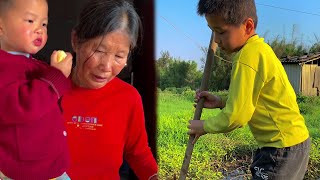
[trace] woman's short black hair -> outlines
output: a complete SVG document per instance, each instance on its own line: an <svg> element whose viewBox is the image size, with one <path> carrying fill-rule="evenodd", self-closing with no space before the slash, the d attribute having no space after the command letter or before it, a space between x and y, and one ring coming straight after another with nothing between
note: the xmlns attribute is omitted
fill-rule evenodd
<svg viewBox="0 0 320 180"><path fill-rule="evenodd" d="M96 37L105 35L110 32L118 30L123 30L128 33L131 41L131 49L135 48L139 36L139 32L141 32L141 21L131 2L124 0L90 0L84 7L80 14L77 24L74 29L77 39L80 44L88 40Z"/></svg>

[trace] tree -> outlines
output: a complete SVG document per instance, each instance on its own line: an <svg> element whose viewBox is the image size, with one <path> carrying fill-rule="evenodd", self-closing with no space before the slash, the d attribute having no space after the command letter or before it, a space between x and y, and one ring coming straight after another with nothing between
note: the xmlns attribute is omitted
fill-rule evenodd
<svg viewBox="0 0 320 180"><path fill-rule="evenodd" d="M302 37L300 42L299 42L296 36L296 32L297 26L294 24L292 28L291 36L291 40L288 41L284 35L280 40L280 36L278 36L272 40L267 42L271 47L279 59L280 58L288 56L301 56L308 53L308 52L303 43L302 42Z"/></svg>
<svg viewBox="0 0 320 180"><path fill-rule="evenodd" d="M173 59L168 51L160 52L160 57L156 62L157 79L158 79L157 83L157 87L161 87L159 88L163 89L165 85L164 84L164 80L163 78L165 74L168 70L169 66L173 61Z"/></svg>
<svg viewBox="0 0 320 180"><path fill-rule="evenodd" d="M161 51L160 54L161 55L159 59L158 59L156 63L157 67L159 70L163 70L169 67L169 64L172 63L173 59L170 55L171 54L167 51Z"/></svg>
<svg viewBox="0 0 320 180"><path fill-rule="evenodd" d="M185 61L180 59L176 59L170 56L169 51L164 51L166 52L161 52L161 57L157 60L156 65L157 70L158 74L158 87L162 89L163 90L166 88L170 87L174 87L178 88L187 87L194 89L198 88L201 82L199 80L201 76L201 72L197 70L197 66L196 62L192 61Z"/></svg>
<svg viewBox="0 0 320 180"><path fill-rule="evenodd" d="M313 44L311 47L309 52L312 53L320 52L320 42Z"/></svg>
<svg viewBox="0 0 320 180"><path fill-rule="evenodd" d="M218 48L217 49L216 54L214 59L209 86L209 90L212 91L225 90L229 88L231 72L232 65L231 56L226 54ZM202 71L204 68L205 63L207 55L208 49L209 48L202 47L203 56L200 60L202 64L201 67Z"/></svg>
<svg viewBox="0 0 320 180"><path fill-rule="evenodd" d="M315 34L314 34L316 42L316 43L313 44L310 49L309 52L312 53L320 52L320 41L319 37Z"/></svg>
<svg viewBox="0 0 320 180"><path fill-rule="evenodd" d="M164 75L162 80L164 81L164 86L167 87L175 87L179 88L184 87L190 87L191 89L195 89L199 87L200 82L199 81L200 75L201 77L201 72L197 70L197 66L196 62L192 61L188 61L188 62L177 59L178 60L174 60L172 64L170 64L168 70Z"/></svg>

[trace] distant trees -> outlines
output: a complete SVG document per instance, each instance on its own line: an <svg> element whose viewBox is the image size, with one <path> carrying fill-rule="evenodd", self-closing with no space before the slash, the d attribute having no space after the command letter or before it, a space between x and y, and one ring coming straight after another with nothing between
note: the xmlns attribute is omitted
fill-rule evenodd
<svg viewBox="0 0 320 180"><path fill-rule="evenodd" d="M158 74L158 87L163 90L169 87L174 87L179 88L188 87L194 90L200 88L202 77L203 67L204 69L205 58L200 58L201 63L202 61L200 69L197 68L197 63L194 61L184 61L180 59L173 58L168 51L164 51L156 62L156 67ZM216 54L222 58L215 58L213 65L211 77L209 85L209 90L214 91L223 90L228 89L230 78L231 62L230 58L218 49ZM207 52L207 48L202 48L203 57L206 57ZM226 58L228 62L224 61Z"/></svg>
<svg viewBox="0 0 320 180"><path fill-rule="evenodd" d="M311 47L309 52L311 53L320 52L320 43L317 43L312 46Z"/></svg>
<svg viewBox="0 0 320 180"><path fill-rule="evenodd" d="M231 72L232 64L231 56L229 56L222 51L218 48L217 48L216 52L216 56L215 56L212 69L211 76L209 83L209 90L211 91L215 91L224 90L228 89L230 81L230 76ZM200 60L202 64L201 67L203 69L207 58L203 58L207 56L208 48L202 48L203 57Z"/></svg>
<svg viewBox="0 0 320 180"><path fill-rule="evenodd" d="M198 88L201 82L201 76L202 72L197 69L197 63L193 61L185 61L171 57L168 51L164 51L166 52L161 52L161 57L157 60L156 64L156 68L158 73L158 87L163 90L166 88L171 87L175 87L179 88L184 87L191 87L189 88L194 89Z"/></svg>
<svg viewBox="0 0 320 180"><path fill-rule="evenodd" d="M172 57L168 51L161 52L161 56L156 62L156 67L158 74L158 87L162 90L170 87L181 88L188 87L194 90L199 88L201 83L202 75L203 70L206 59L208 49L203 47L201 50L203 54L202 58L200 58L200 68L197 68L197 63L194 61L185 61L181 59ZM300 42L300 44L294 36L294 31L291 39L289 42L285 37L280 38L279 36L272 40L267 42L272 48L279 59L286 56L299 56L303 55L307 53L311 53L320 52L320 40L315 34L315 42L310 48L306 48L304 44ZM230 82L230 75L232 66L232 62L231 57L227 55L222 51L218 47L216 54L213 65L211 77L209 85L209 90L212 91L227 90Z"/></svg>
<svg viewBox="0 0 320 180"><path fill-rule="evenodd" d="M317 35L313 35L315 36L316 43L312 45L310 49L310 53L320 52L320 40L318 36Z"/></svg>
<svg viewBox="0 0 320 180"><path fill-rule="evenodd" d="M287 56L300 56L305 54L308 52L306 48L302 45L304 44L298 44L297 40L295 39L291 41L288 42L285 38L280 39L278 35L275 39L269 42L267 42L272 48L277 56L279 58Z"/></svg>

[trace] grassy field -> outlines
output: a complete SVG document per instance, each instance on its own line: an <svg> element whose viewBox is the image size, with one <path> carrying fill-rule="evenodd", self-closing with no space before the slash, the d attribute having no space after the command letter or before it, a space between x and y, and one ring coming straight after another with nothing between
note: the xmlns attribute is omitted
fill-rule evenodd
<svg viewBox="0 0 320 180"><path fill-rule="evenodd" d="M257 146L247 126L226 134L213 134L202 136L195 145L189 169L188 179L248 179L251 177L249 169L253 153ZM187 130L188 120L192 119L194 114L193 101L194 92L190 90L178 92L166 91L158 92L158 133L157 137L160 174L160 179L174 179L178 178L189 136L186 134ZM311 98L300 96L298 98L299 105L308 126L312 140L312 147L307 175L304 179L315 179L320 178L320 97ZM204 109L201 120L217 114L220 110L208 110Z"/></svg>

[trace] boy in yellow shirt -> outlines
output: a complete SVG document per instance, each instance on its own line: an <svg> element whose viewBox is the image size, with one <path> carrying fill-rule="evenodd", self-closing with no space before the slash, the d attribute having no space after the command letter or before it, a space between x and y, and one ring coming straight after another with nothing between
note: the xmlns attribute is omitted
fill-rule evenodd
<svg viewBox="0 0 320 180"><path fill-rule="evenodd" d="M259 147L255 154L251 168L253 179L287 179L294 180L303 178L306 171L309 158L310 144L309 134L303 118L299 110L296 100L296 95L289 81L285 71L281 63L274 53L270 46L264 42L264 39L259 37L255 32L258 20L254 0L200 0L198 4L198 11L199 15L204 15L210 28L215 32L215 41L219 47L227 53L234 53L229 91L227 98L222 98L209 93L205 91L196 93L196 102L201 97L205 98L204 108L221 108L222 110L218 115L205 121L199 120L194 120L190 121L188 134L196 134L196 139L202 135L209 133L225 133L248 124L253 135L257 142Z"/></svg>

